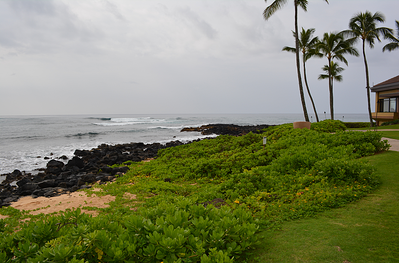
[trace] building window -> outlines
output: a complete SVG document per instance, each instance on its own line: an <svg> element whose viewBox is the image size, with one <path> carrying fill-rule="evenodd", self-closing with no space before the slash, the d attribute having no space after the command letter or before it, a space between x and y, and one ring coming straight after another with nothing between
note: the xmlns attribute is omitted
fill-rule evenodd
<svg viewBox="0 0 399 263"><path fill-rule="evenodd" d="M381 99L379 100L380 108L380 112L397 112L397 98L387 98L385 99Z"/></svg>

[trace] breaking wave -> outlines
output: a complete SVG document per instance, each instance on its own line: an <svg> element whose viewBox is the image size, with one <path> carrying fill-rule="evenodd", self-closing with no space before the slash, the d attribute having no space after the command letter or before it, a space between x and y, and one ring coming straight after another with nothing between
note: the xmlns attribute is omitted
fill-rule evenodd
<svg viewBox="0 0 399 263"><path fill-rule="evenodd" d="M104 119L104 122L97 123L93 123L96 125L103 126L120 126L131 125L144 124L148 124L163 123L167 121L164 119L159 119L148 117L140 117L138 118L114 118Z"/></svg>

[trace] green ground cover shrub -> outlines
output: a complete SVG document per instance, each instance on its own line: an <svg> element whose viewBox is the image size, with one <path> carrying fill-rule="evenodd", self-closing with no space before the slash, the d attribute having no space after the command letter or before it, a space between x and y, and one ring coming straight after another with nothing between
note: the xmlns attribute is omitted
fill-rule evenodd
<svg viewBox="0 0 399 263"><path fill-rule="evenodd" d="M113 194L117 197L115 202L111 202L109 208L99 209L101 215L94 217L83 214L78 210L47 216L29 216L31 220L19 225L19 220L28 217L27 212L17 212L12 208L0 209L0 213L13 215L0 222L0 262L210 262L245 262L245 254L258 243L257 232L259 228L271 228L279 225L282 221L311 216L318 212L341 206L358 199L376 188L379 181L372 167L358 158L389 149L387 142L381 140L381 134L374 132L342 132L345 128L340 121L327 121L312 130L292 128L292 124L270 127L261 134L250 133L241 137L225 136L161 150L155 160L147 163L129 163L130 171L112 184L95 186L102 189L97 195ZM221 208L203 205L217 198L223 199ZM133 201L123 197L126 192L137 195L137 200ZM267 137L267 145L263 148L262 137Z"/></svg>
<svg viewBox="0 0 399 263"><path fill-rule="evenodd" d="M394 121L385 122L380 125L382 126L388 126L392 125L399 124L399 120L392 120Z"/></svg>
<svg viewBox="0 0 399 263"><path fill-rule="evenodd" d="M208 260L214 256L219 257L221 262L230 262L235 258L239 258L243 251L256 244L257 238L254 234L258 229L258 225L250 212L240 207L233 209L227 206L217 209L212 206L205 207L191 203L190 200L180 198L173 204L162 202L157 206L135 214L126 215L119 218L112 215L101 215L94 217L81 213L80 209L65 212L60 215L45 218L34 223L24 225L19 232L8 235L3 235L0 239L0 262L161 262L216 262Z"/></svg>
<svg viewBox="0 0 399 263"><path fill-rule="evenodd" d="M311 129L314 130L324 132L333 132L341 130L342 131L346 130L346 126L345 125L342 121L336 120L325 120L323 121L322 121L314 123L311 124Z"/></svg>
<svg viewBox="0 0 399 263"><path fill-rule="evenodd" d="M344 124L346 127L347 128L368 128L370 127L370 123L368 122L344 122ZM373 127L375 127L376 123L374 121L373 123Z"/></svg>

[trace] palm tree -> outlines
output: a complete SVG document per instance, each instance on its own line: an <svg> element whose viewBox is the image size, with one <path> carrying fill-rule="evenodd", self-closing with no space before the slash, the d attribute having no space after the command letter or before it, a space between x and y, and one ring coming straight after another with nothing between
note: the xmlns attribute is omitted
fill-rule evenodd
<svg viewBox="0 0 399 263"><path fill-rule="evenodd" d="M307 121L309 121L308 113L307 112L306 105L304 97L303 88L300 69L299 48L298 29L298 6L299 6L306 11L307 11L307 7L308 1L306 0L294 0L295 13L294 17L295 25L295 37L296 57L297 75L298 79L300 95L305 119ZM263 15L266 21L267 20L278 10L281 9L283 5L287 3L288 0L275 0L264 10ZM326 1L328 4L328 0L323 0ZM267 2L267 0L264 1Z"/></svg>
<svg viewBox="0 0 399 263"><path fill-rule="evenodd" d="M359 55L357 51L353 46L354 39L344 39L343 34L339 33L324 33L323 39L319 41L316 45L317 52L325 56L328 60L329 74L327 75L332 76L331 67L331 62L335 59L343 62L347 65L349 65L344 55L347 54L358 56ZM330 110L331 117L332 121L334 118L333 95L333 89L331 81L329 81Z"/></svg>
<svg viewBox="0 0 399 263"><path fill-rule="evenodd" d="M323 56L320 54L315 52L315 45L318 41L318 37L316 37L312 38L312 36L315 31L315 29L313 28L306 30L303 27L302 30L300 34L299 43L299 47L302 53L303 71L304 78L307 91L311 101L317 122L319 122L319 120L315 104L310 92L309 86L307 81L306 66L306 61L312 57L313 56ZM296 53L296 48L285 46L282 51L286 51ZM294 38L295 36L295 32L293 32Z"/></svg>
<svg viewBox="0 0 399 263"><path fill-rule="evenodd" d="M380 42L381 41L379 37L381 34L384 38L388 38L388 34L392 34L393 30L385 27L377 27L377 21L382 23L386 20L382 13L377 12L373 15L371 12L367 11L364 13L359 13L350 19L349 26L350 29L342 32L349 37L354 37L356 40L361 39L362 43L363 56L365 68L366 76L366 86L370 127L372 127L373 123L371 111L370 95L369 72L368 65L366 57L365 48L367 42L370 48L374 48L375 38Z"/></svg>
<svg viewBox="0 0 399 263"><path fill-rule="evenodd" d="M397 19L396 21L397 32L397 36L396 38L393 34L389 34L388 37L388 39L392 42L387 44L383 47L383 52L387 51L385 50L392 51L396 49L399 49L399 22Z"/></svg>
<svg viewBox="0 0 399 263"><path fill-rule="evenodd" d="M328 74L320 74L318 79L320 80L323 79L328 79L329 81L329 87L333 88L333 81L335 80L339 82L341 82L343 79L342 75L340 75L338 74L344 70L344 69L338 65L339 64L334 62L334 61L331 61L330 66L326 65L322 68L323 71L327 73ZM330 101L330 103L333 103L333 101Z"/></svg>

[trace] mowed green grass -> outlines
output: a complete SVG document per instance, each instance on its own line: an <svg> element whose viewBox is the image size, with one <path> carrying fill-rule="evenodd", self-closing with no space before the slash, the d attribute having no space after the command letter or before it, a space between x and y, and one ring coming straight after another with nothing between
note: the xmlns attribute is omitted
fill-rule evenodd
<svg viewBox="0 0 399 263"><path fill-rule="evenodd" d="M261 233L264 238L260 247L254 253L249 262L282 262L286 263L295 262L329 262L364 263L399 262L399 153L391 151L365 158L377 168L377 172L381 177L381 186L376 191L359 201L342 208L332 210L321 214L317 217L282 223L281 230L272 230Z"/></svg>
<svg viewBox="0 0 399 263"><path fill-rule="evenodd" d="M399 140L399 130L397 131L381 131L382 136L388 138L396 139Z"/></svg>
<svg viewBox="0 0 399 263"><path fill-rule="evenodd" d="M377 129L399 129L399 124L397 124L393 125L381 126L377 127Z"/></svg>

